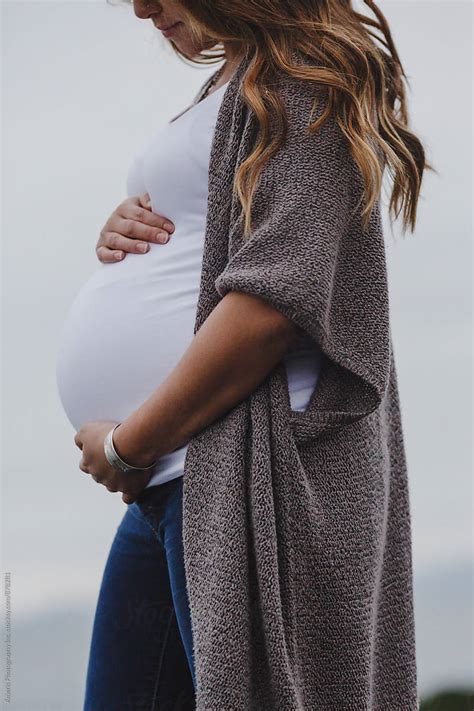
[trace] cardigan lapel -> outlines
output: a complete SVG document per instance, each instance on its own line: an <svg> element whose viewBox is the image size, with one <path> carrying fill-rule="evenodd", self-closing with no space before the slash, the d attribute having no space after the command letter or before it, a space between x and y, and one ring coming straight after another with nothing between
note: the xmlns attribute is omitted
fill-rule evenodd
<svg viewBox="0 0 474 711"><path fill-rule="evenodd" d="M209 160L209 178L207 212L200 288L194 332L198 330L220 300L220 297L214 286L215 280L223 270L228 260L229 250L229 235L231 227L232 210L235 203L231 200L233 177L239 156L239 151L243 146L241 139L247 116L247 110L239 95L239 86L249 60L245 57L238 66L225 91L218 111Z"/></svg>

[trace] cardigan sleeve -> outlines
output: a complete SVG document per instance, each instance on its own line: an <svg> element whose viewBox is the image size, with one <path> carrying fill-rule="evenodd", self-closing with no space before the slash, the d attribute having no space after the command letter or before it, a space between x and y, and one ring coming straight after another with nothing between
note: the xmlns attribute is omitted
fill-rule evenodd
<svg viewBox="0 0 474 711"><path fill-rule="evenodd" d="M346 138L332 114L314 134L306 131L316 90L306 81L303 86L281 89L289 124L284 146L264 165L253 198L251 234L245 241L241 234L235 239L227 265L215 281L215 287L222 298L229 290L243 291L261 297L297 324L319 347L328 360L333 380L326 404L329 415L336 421L352 421L374 410L381 401L389 379L390 345L388 297L384 242L378 201L373 209L367 232L362 232L361 211L357 204L362 197L363 180ZM326 107L322 91L316 106L316 116Z"/></svg>

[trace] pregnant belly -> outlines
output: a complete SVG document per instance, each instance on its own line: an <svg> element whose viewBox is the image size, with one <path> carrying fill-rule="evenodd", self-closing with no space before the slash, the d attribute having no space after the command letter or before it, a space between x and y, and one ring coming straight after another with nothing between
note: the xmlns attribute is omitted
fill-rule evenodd
<svg viewBox="0 0 474 711"><path fill-rule="evenodd" d="M199 273L177 280L175 271L144 269L145 261L150 255L129 255L123 263L102 265L85 284L74 299L61 332L56 364L56 378L59 395L66 414L76 431L88 421L101 420L122 421L145 401L173 369L192 341L199 286Z"/></svg>

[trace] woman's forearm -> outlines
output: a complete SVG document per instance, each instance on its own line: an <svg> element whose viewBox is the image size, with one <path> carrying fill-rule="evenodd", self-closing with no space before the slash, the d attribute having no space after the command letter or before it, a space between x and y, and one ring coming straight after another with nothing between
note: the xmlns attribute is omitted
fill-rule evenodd
<svg viewBox="0 0 474 711"><path fill-rule="evenodd" d="M144 403L127 418L114 433L114 443L119 456L135 466L146 466L159 457L185 444L196 434L251 394L281 359L301 332L295 324L260 298L244 293L231 291L226 294L200 328L190 345L172 372Z"/></svg>

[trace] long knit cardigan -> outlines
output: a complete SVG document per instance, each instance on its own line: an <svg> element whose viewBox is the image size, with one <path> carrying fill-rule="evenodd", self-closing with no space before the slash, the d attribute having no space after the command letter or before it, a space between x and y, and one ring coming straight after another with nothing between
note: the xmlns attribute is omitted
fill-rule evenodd
<svg viewBox="0 0 474 711"><path fill-rule="evenodd" d="M284 145L264 168L254 196L251 237L244 241L240 202L232 190L235 170L250 152L257 133L257 119L240 94L241 82L253 58L247 53L230 80L219 108L210 155L208 209L195 334L227 291L236 290L260 296L300 326L323 353L319 378L306 411L291 410L285 366L281 360L252 394L189 440L183 480L183 538L186 578L191 611L198 711L410 711L418 708L412 581L411 529L407 472L395 365L390 328L385 249L378 202L366 233L362 232L359 202L364 185L346 139L332 116L315 135L306 131L307 123L324 109L324 92L312 108L318 85L281 74L277 83L290 126Z"/></svg>

